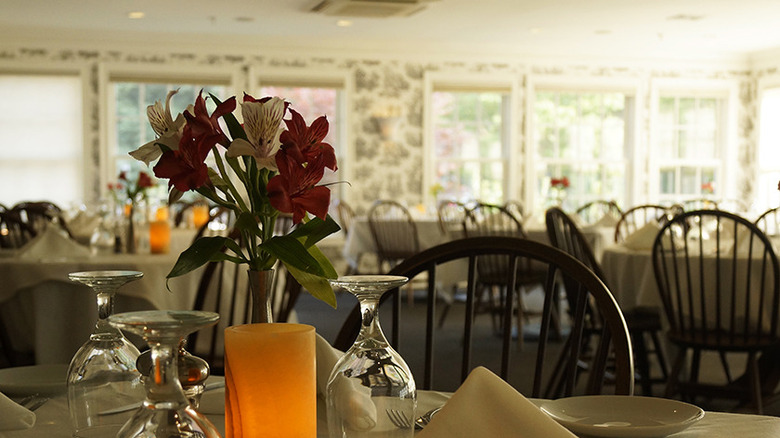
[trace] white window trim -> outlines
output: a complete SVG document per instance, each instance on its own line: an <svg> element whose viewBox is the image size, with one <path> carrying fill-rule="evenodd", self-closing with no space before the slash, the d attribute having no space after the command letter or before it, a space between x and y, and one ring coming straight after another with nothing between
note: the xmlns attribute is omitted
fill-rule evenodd
<svg viewBox="0 0 780 438"><path fill-rule="evenodd" d="M333 70L318 70L314 72L308 69L274 68L265 68L260 69L251 65L248 69L248 81L252 90L258 89L264 86L266 82L274 84L281 81L285 82L306 84L329 83L343 87L343 103L341 107L339 131L341 136L342 145L341 149L344 157L345 164L343 169L339 162L338 179L342 181L353 182L356 156L355 147L352 140L355 136L355 126L347 121L352 120L353 111L350 103L350 96L354 96L354 78L348 72ZM351 190L342 190L341 197L344 201L351 204L353 200Z"/></svg>
<svg viewBox="0 0 780 438"><path fill-rule="evenodd" d="M641 142L640 128L645 106L643 98L645 89L641 78L602 77L593 77L587 78L563 75L529 75L526 84L526 107L524 160L525 164L525 198L530 206L536 205L537 182L535 176L535 144L533 136L534 129L533 120L533 111L536 90L541 89L578 92L619 92L634 98L634 109L626 108L627 113L626 118L626 157L627 167L625 177L628 184L625 203L632 204L643 197L640 181L643 167L643 160L645 147Z"/></svg>
<svg viewBox="0 0 780 438"><path fill-rule="evenodd" d="M99 63L98 68L98 93L99 99L98 106L101 120L99 130L100 145L100 191L101 197L107 195L107 183L114 180L117 173L115 167L113 155L109 149L109 140L114 132L114 127L110 123L113 119L110 115L114 110L113 94L111 88L111 83L118 78L122 80L153 81L222 83L230 90L232 95L239 95L242 90L245 81L239 68L227 68L223 66L216 66L144 65L117 63Z"/></svg>
<svg viewBox="0 0 780 438"><path fill-rule="evenodd" d="M761 105L765 93L768 90L780 89L780 74L772 74L759 79L757 87L756 114L756 125L755 129L756 135L755 147L753 153L753 159L756 164L755 170L759 172L762 168L762 163L760 163L760 148L761 118L762 110ZM775 166L763 166L763 169L773 169L780 170L780 163L773 163Z"/></svg>
<svg viewBox="0 0 780 438"><path fill-rule="evenodd" d="M505 89L509 90L509 117L506 128L508 161L505 176L505 201L516 198L515 194L519 193L520 175L512 170L517 169L521 152L520 135L521 105L520 107L521 91L520 79L517 75L489 73L485 74L426 72L424 76L423 103L424 112L423 117L423 166L422 197L424 205L430 205L435 201L429 189L434 183L435 175L435 149L433 127L433 113L432 96L438 86L450 88L458 87L471 88L478 90Z"/></svg>
<svg viewBox="0 0 780 438"><path fill-rule="evenodd" d="M737 197L736 179L736 172L739 166L738 159L738 141L737 122L738 100L738 83L734 80L653 78L650 84L649 142L648 157L649 168L648 179L649 184L648 199L652 202L658 202L660 197L659 188L659 176L658 172L659 162L657 155L652 153L657 143L658 109L658 102L661 95L669 93L677 93L681 96L706 97L717 97L726 99L726 107L723 116L725 123L725 135L723 139L721 154L722 158L721 165L717 170L721 179L720 186L726 189L720 192L720 197L726 199L733 199Z"/></svg>
<svg viewBox="0 0 780 438"><path fill-rule="evenodd" d="M0 62L0 73L14 75L61 75L78 77L81 83L82 115L82 159L78 170L82 177L80 182L81 198L86 201L96 173L100 169L95 169L90 165L86 165L90 160L91 152L89 136L92 117L91 112L93 108L90 104L89 91L90 65L80 63L61 65L53 65L49 63L36 62L20 64L16 62ZM95 117L101 117L100 113Z"/></svg>

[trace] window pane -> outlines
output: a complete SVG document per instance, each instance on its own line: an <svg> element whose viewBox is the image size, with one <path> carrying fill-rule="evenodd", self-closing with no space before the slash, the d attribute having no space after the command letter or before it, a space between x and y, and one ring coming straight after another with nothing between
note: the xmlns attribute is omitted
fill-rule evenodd
<svg viewBox="0 0 780 438"><path fill-rule="evenodd" d="M722 135L719 130L721 116L719 108L725 105L725 100L718 98L706 98L683 96L665 96L659 98L658 126L653 127L656 131L656 144L650 149L657 155L659 182L659 194L663 201L680 202L692 195L700 195L702 181L712 181L714 187L718 186L716 169L720 166L712 163L720 159L722 146L721 141ZM676 123L669 123L671 114L677 114Z"/></svg>
<svg viewBox="0 0 780 438"><path fill-rule="evenodd" d="M506 95L494 92L435 92L432 97L434 126L435 180L445 188L440 197L465 201L477 199L493 202L503 202L504 190L506 153L504 127ZM549 128L541 132L548 137L548 154L554 149L554 131Z"/></svg>
<svg viewBox="0 0 780 438"><path fill-rule="evenodd" d="M586 93L539 91L535 97L534 114L533 119L538 128L535 144L537 160L540 164L537 176L537 209L550 203L549 179L567 176L572 183L567 191L565 205L575 208L579 203L598 198L613 198L620 203L624 201L625 189L615 189L626 185L625 177L627 164L625 156L626 144L626 96L620 93Z"/></svg>
<svg viewBox="0 0 780 438"><path fill-rule="evenodd" d="M700 183L697 177L697 169L689 167L682 167L681 170L681 194L698 194L700 191Z"/></svg>
<svg viewBox="0 0 780 438"><path fill-rule="evenodd" d="M82 87L80 77L33 75L0 75L0 111L4 115L0 120L0 129L8 139L13 139L13 143L7 143L0 151L0 200L9 207L17 202L25 200L49 200L66 209L73 203L83 201L84 194L82 165L84 144L83 131Z"/></svg>
<svg viewBox="0 0 780 438"><path fill-rule="evenodd" d="M220 86L210 86L206 87L194 84L172 83L114 82L113 86L114 107L111 149L113 155L112 172L117 175L121 170L133 173L146 169L145 164L129 157L128 153L149 141L153 140L156 136L148 120L147 107L160 100L164 105L169 91L178 89L178 93L173 96L170 102L172 116L174 119L189 106L194 104L197 96L203 91L203 95L206 100L208 111L212 112L217 105L207 96L211 93L223 100L227 97L226 87Z"/></svg>

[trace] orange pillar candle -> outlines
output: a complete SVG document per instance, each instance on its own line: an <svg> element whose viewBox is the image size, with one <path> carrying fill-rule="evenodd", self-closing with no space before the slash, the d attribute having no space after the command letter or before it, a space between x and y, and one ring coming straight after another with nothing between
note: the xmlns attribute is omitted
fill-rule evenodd
<svg viewBox="0 0 780 438"><path fill-rule="evenodd" d="M157 254L167 253L170 251L171 233L171 228L170 223L166 220L156 220L149 223L149 235L150 253Z"/></svg>
<svg viewBox="0 0 780 438"><path fill-rule="evenodd" d="M194 228L198 229L208 222L209 218L209 207L206 205L201 205L200 204L192 206L192 221Z"/></svg>
<svg viewBox="0 0 780 438"><path fill-rule="evenodd" d="M226 383L225 418L226 438L261 438L265 437L284 438L312 438L316 436L316 389L315 328L307 325L280 323L260 323L228 327L225 331L225 379Z"/></svg>

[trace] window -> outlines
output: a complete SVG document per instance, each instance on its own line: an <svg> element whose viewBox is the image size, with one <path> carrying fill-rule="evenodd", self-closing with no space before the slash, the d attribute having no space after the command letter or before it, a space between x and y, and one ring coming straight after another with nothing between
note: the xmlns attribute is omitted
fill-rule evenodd
<svg viewBox="0 0 780 438"><path fill-rule="evenodd" d="M778 182L780 182L780 128L776 121L780 119L780 88L772 88L763 91L760 102L759 141L758 163L759 169L759 178L757 183L755 208L758 213L780 205L780 191L778 191Z"/></svg>
<svg viewBox="0 0 780 438"><path fill-rule="evenodd" d="M437 91L432 94L433 158L433 183L442 186L438 192L438 198L466 202L474 200L498 204L505 202L508 193L507 180L508 147L509 93L497 91Z"/></svg>
<svg viewBox="0 0 780 438"><path fill-rule="evenodd" d="M566 177L571 182L563 201L564 208L573 209L595 199L615 200L620 205L625 205L628 195L627 167L628 133L630 126L627 115L633 110L633 98L620 92L579 92L541 89L535 92L533 107L533 140L536 157L534 161L536 182L535 209L542 211L551 204L557 202L556 195L551 188L551 180Z"/></svg>
<svg viewBox="0 0 780 438"><path fill-rule="evenodd" d="M9 207L22 200L49 200L66 209L71 203L84 201L83 163L84 147L83 130L82 83L79 76L19 75L0 75L0 111L4 115L0 120L0 128L6 139L0 151L0 202Z"/></svg>
<svg viewBox="0 0 780 438"><path fill-rule="evenodd" d="M318 117L325 115L329 123L329 131L324 141L334 147L339 169L338 175L327 169L322 184L332 183L343 179L344 169L349 164L345 162L345 148L342 131L343 97L343 87L321 85L313 86L297 86L287 84L276 86L272 82L261 87L260 92L256 97L275 96L282 98L291 103L291 107L302 115L307 124L311 124ZM341 197L342 184L331 184L332 201Z"/></svg>
<svg viewBox="0 0 780 438"><path fill-rule="evenodd" d="M722 179L720 174L722 166L722 135L720 126L726 125L722 122L724 116L726 100L721 98L673 95L663 95L659 96L656 123L656 142L651 150L657 163L658 189L658 200L662 203L677 203L690 199L714 196L722 197Z"/></svg>
<svg viewBox="0 0 780 438"><path fill-rule="evenodd" d="M146 168L145 164L130 157L128 153L155 138L155 134L150 125L147 114L147 107L158 100L164 103L168 92L175 89L180 90L171 100L171 112L174 119L190 105L194 103L202 88L204 97L211 93L221 99L229 97L226 86L215 86L205 87L201 85L192 85L177 83L161 83L127 82L118 81L111 84L111 100L113 104L113 110L111 115L113 131L111 137L113 155L112 165L113 169L109 169L109 181L113 181L120 171L129 171L136 172ZM209 111L213 111L215 105L211 99L207 99L207 107Z"/></svg>

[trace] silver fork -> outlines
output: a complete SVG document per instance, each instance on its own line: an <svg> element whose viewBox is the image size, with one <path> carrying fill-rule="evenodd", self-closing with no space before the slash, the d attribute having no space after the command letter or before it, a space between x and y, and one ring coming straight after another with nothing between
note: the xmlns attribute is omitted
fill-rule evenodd
<svg viewBox="0 0 780 438"><path fill-rule="evenodd" d="M36 394L31 395L24 398L19 401L19 404L24 407L31 411L35 411L39 408L49 400L49 398L41 396L41 395L36 393Z"/></svg>
<svg viewBox="0 0 780 438"><path fill-rule="evenodd" d="M400 429L408 429L412 428L412 419L408 417L401 411L393 409L387 409L386 412L387 415L393 425Z"/></svg>

